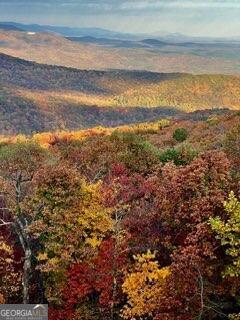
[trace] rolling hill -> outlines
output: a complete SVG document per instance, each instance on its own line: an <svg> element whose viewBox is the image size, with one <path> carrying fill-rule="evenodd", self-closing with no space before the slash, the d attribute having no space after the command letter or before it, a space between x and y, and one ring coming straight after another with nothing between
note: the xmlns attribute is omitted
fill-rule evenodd
<svg viewBox="0 0 240 320"><path fill-rule="evenodd" d="M24 30L20 28L11 24L12 23L7 24L9 23L1 23L0 21L0 30L15 31L22 31Z"/></svg>
<svg viewBox="0 0 240 320"><path fill-rule="evenodd" d="M132 33L120 32L106 29L102 28L90 27L80 27L53 25L31 24L27 24L10 21L6 22L2 21L4 22L0 22L1 26L10 26L12 30L16 29L24 31L37 32L51 32L56 33L62 35L66 37L92 37L113 39L126 40L140 40L144 38L152 38L157 39L161 41L180 43L188 42L203 43L207 44L208 43L228 42L229 43L240 40L240 37L237 36L233 37L220 37L198 36L192 36L184 34L178 32L172 33L165 31L159 31L148 33Z"/></svg>
<svg viewBox="0 0 240 320"><path fill-rule="evenodd" d="M38 131L45 131L86 128L100 125L109 126L115 126L123 124L147 121L169 116L182 115L186 112L190 112L203 109L228 108L239 111L240 101L240 77L223 75L195 75L175 73L156 73L141 71L127 71L119 70L105 71L83 70L39 64L0 54L0 134L30 133Z"/></svg>
<svg viewBox="0 0 240 320"><path fill-rule="evenodd" d="M120 69L127 70L143 70L155 72L165 72L163 73L175 72L201 74L209 73L224 74L240 74L240 60L239 56L240 48L240 44L214 44L180 43L182 44L164 42L152 39L138 40L124 40L104 38L90 37L77 38L75 37L67 38L53 33L41 32L25 32L0 30L0 52L16 57L45 64L63 66L81 69L98 70Z"/></svg>
<svg viewBox="0 0 240 320"><path fill-rule="evenodd" d="M7 26L29 32L49 32L56 33L60 35L72 37L77 36L86 36L105 37L109 38L128 39L133 39L137 38L134 34L124 33L109 30L101 28L87 27L76 27L58 26L50 25L30 24L26 24L13 22L9 21L11 22L1 22L0 24L3 26L7 25Z"/></svg>

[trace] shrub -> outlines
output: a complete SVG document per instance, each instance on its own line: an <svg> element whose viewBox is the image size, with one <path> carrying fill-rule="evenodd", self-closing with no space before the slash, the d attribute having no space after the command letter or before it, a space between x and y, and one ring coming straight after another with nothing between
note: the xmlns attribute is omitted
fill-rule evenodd
<svg viewBox="0 0 240 320"><path fill-rule="evenodd" d="M159 129L166 128L164 127L169 127L171 123L172 122L168 119L162 119L159 121L158 122Z"/></svg>
<svg viewBox="0 0 240 320"><path fill-rule="evenodd" d="M159 163L160 159L160 150L142 137L137 135L133 133L127 133L115 132L111 135L110 139L116 147L116 152L118 153L117 157L119 161L123 164L129 169L138 172L146 171L148 172L152 170L155 165Z"/></svg>
<svg viewBox="0 0 240 320"><path fill-rule="evenodd" d="M240 164L240 125L237 125L232 128L227 132L223 142L224 151L232 161L235 167L239 169L238 170L239 172Z"/></svg>
<svg viewBox="0 0 240 320"><path fill-rule="evenodd" d="M168 148L170 149L166 149L160 156L160 161L165 164L166 163L172 161L175 163L173 164L179 165L181 164L180 161L181 163L180 159L180 155L179 151L173 148Z"/></svg>
<svg viewBox="0 0 240 320"><path fill-rule="evenodd" d="M207 122L208 125L211 126L217 125L219 123L219 119L215 117L209 117L206 122Z"/></svg>
<svg viewBox="0 0 240 320"><path fill-rule="evenodd" d="M186 144L185 144L178 148L169 148L162 152L160 156L160 161L165 164L166 163L172 161L173 161L175 165L179 166L180 165L186 165L190 163L197 155L198 154L196 150L191 147L190 145Z"/></svg>
<svg viewBox="0 0 240 320"><path fill-rule="evenodd" d="M188 131L184 128L179 128L175 130L173 134L173 138L178 142L182 142L186 140L188 136Z"/></svg>

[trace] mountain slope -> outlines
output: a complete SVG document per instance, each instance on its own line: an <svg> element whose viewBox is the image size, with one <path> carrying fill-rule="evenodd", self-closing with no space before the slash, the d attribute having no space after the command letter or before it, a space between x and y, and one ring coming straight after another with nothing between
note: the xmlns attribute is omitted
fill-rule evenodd
<svg viewBox="0 0 240 320"><path fill-rule="evenodd" d="M117 105L132 106L130 107L142 105L149 107L162 106L175 106L180 109L189 112L195 111L199 109L208 109L212 107L221 107L239 110L240 108L240 77L220 75L200 75L196 76L183 74L181 77L177 77L174 79L169 79L160 83L142 86L138 88L129 90L114 98L115 104ZM144 95L140 93L144 91Z"/></svg>
<svg viewBox="0 0 240 320"><path fill-rule="evenodd" d="M0 21L0 30L15 31L23 31L23 29L19 28L18 27L13 25L10 23L11 24L5 23L1 23Z"/></svg>
<svg viewBox="0 0 240 320"><path fill-rule="evenodd" d="M195 75L174 73L170 74L135 71L114 70L110 71L99 71L81 70L55 66L43 65L0 54L0 134L30 133L36 131L45 131L86 128L99 125L110 126L115 126L127 123L141 122L176 115L181 115L187 112L204 109L223 108L239 109L240 103L240 77L234 76L206 75Z"/></svg>
<svg viewBox="0 0 240 320"><path fill-rule="evenodd" d="M117 70L107 71L81 70L70 68L53 66L40 64L12 57L4 54L0 54L0 83L4 85L8 84L30 89L47 90L75 90L81 92L92 94L99 93L106 95L111 95L123 92L129 87L134 88L139 86L142 84L150 84L157 83L162 80L166 80L172 78L180 77L180 74L164 74L142 71L133 71Z"/></svg>
<svg viewBox="0 0 240 320"><path fill-rule="evenodd" d="M1 23L4 27L4 25L10 26L13 28L31 32L52 32L60 34L64 36L70 36L68 37L75 36L86 36L105 37L109 38L128 39L130 38L135 40L136 36L132 34L118 32L105 29L101 28L74 27L58 26L47 25L31 24L26 24L11 22L3 22Z"/></svg>

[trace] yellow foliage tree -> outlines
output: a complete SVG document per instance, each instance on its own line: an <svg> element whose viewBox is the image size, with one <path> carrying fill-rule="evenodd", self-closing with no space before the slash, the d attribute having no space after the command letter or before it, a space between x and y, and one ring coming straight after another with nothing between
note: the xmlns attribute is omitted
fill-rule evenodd
<svg viewBox="0 0 240 320"><path fill-rule="evenodd" d="M13 250L11 246L7 243L4 241L3 237L0 237L0 304L6 303L4 302L10 297L11 297L19 291L20 287L20 277L19 273L14 270L13 261L14 257L13 256Z"/></svg>
<svg viewBox="0 0 240 320"><path fill-rule="evenodd" d="M132 271L126 275L125 280L122 287L124 292L127 296L128 300L127 305L125 305L122 311L122 317L125 319L141 319L145 316L152 316L158 305L159 297L162 293L164 284L166 280L170 273L169 267L164 268L160 268L158 262L154 260L156 255L149 251L145 254L134 256L135 262L134 266Z"/></svg>
<svg viewBox="0 0 240 320"><path fill-rule="evenodd" d="M36 196L33 205L41 203L42 209L38 216L38 218L32 226L31 231L40 241L42 248L38 255L41 270L46 276L48 282L46 292L48 299L54 301L59 298L55 296L56 288L64 279L65 272L72 263L76 263L88 258L94 253L104 237L112 228L111 210L103 206L101 192L101 182L92 184L86 183L76 171L64 165L61 165L48 170L47 174L41 176L37 188Z"/></svg>
<svg viewBox="0 0 240 320"><path fill-rule="evenodd" d="M227 221L223 221L218 217L210 219L210 223L212 228L217 234L217 238L221 240L221 245L225 248L226 254L231 258L232 262L227 267L225 273L224 271L224 276L236 277L240 277L240 241L239 237L240 229L240 202L235 196L233 192L231 192L228 200L224 204L225 210L228 216Z"/></svg>

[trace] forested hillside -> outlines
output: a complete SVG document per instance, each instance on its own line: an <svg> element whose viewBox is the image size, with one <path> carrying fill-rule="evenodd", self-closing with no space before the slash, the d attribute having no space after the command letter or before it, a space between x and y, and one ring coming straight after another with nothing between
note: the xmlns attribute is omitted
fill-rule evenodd
<svg viewBox="0 0 240 320"><path fill-rule="evenodd" d="M240 112L230 115L212 116L203 121L169 120L164 119L154 122L116 128L97 128L75 132L44 133L31 136L1 137L0 142L0 226L1 230L0 247L0 303L49 303L49 320L129 320L133 319L164 320L188 320L199 319L210 320L239 319L240 256L239 233L240 196L239 191L240 163Z"/></svg>
<svg viewBox="0 0 240 320"><path fill-rule="evenodd" d="M201 109L208 109L212 107L228 107L232 109L239 110L240 108L240 78L238 77L219 75L202 75L196 76L183 74L172 79L167 79L158 84L153 83L150 85L141 86L136 89L131 89L118 96L113 97L117 105L133 106L144 105L149 107L162 106L174 106L179 109L189 112Z"/></svg>
<svg viewBox="0 0 240 320"><path fill-rule="evenodd" d="M29 133L45 131L87 128L100 125L107 126L115 126L167 117L197 110L226 108L238 110L240 105L240 77L223 75L196 75L173 73L168 74L139 71L128 71L120 70L104 71L82 70L38 64L0 54L0 133L5 134Z"/></svg>

